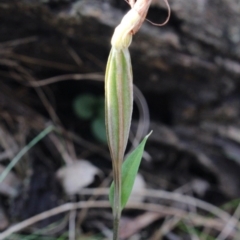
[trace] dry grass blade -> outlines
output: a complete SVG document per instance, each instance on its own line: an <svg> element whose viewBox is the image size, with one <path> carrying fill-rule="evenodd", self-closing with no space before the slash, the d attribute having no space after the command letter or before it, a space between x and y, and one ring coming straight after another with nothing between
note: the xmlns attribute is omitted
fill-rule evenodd
<svg viewBox="0 0 240 240"><path fill-rule="evenodd" d="M61 70L72 71L78 70L76 69L79 68L73 65L56 62L42 59L35 58L23 55L12 53L8 56L19 61L30 64L41 66L49 68L53 68Z"/></svg>
<svg viewBox="0 0 240 240"><path fill-rule="evenodd" d="M10 47L14 47L22 44L26 44L32 42L34 42L38 40L38 37L36 36L31 36L33 37L22 38L8 41L0 43L0 48Z"/></svg>
<svg viewBox="0 0 240 240"><path fill-rule="evenodd" d="M75 240L76 238L76 219L77 213L75 208L74 210L72 210L70 211L69 220L69 240Z"/></svg>
<svg viewBox="0 0 240 240"><path fill-rule="evenodd" d="M105 207L109 207L109 203L107 201L103 201L101 202L87 202L71 203L67 203L58 207L52 209L44 212L28 219L21 222L9 228L0 234L0 240L4 240L4 239L12 234L21 230L49 217L57 215L61 213L80 208L89 208L94 207L98 208Z"/></svg>
<svg viewBox="0 0 240 240"><path fill-rule="evenodd" d="M240 204L239 204L233 215L222 230L218 237L217 236L217 240L225 240L230 234L231 236L231 233L234 229L239 223L240 211Z"/></svg>
<svg viewBox="0 0 240 240"><path fill-rule="evenodd" d="M91 208L110 208L109 201L81 201L83 202L71 203L67 203L60 206L44 212L37 215L21 222L9 228L0 234L0 240L4 240L7 237L14 233L18 232L27 227L52 216L72 210L76 209ZM159 213L165 215L171 215L179 217L187 220L191 219L192 223L198 226L207 226L215 229L220 231L225 223L219 220L205 218L198 215L186 212L186 211L170 207L162 206L157 204L145 203L137 203L135 204L131 203L125 208L132 209L136 209L154 212Z"/></svg>
<svg viewBox="0 0 240 240"><path fill-rule="evenodd" d="M156 231L151 237L150 240L157 240L162 239L162 237L172 230L179 222L182 219L178 217L173 217L175 218L171 218L164 222L164 223L161 227L161 228Z"/></svg>
<svg viewBox="0 0 240 240"><path fill-rule="evenodd" d="M34 82L30 84L29 85L29 86L34 87L40 87L51 84L62 81L71 80L77 80L75 81L82 80L91 80L102 81L104 80L104 76L100 74L96 73L90 73L88 74L69 74L57 76L53 77L38 81Z"/></svg>
<svg viewBox="0 0 240 240"><path fill-rule="evenodd" d="M195 224L193 224L189 221L190 222L184 221L181 222L185 225L185 227L187 230L191 239L192 240L200 240L194 228L193 229L194 225Z"/></svg>
<svg viewBox="0 0 240 240"><path fill-rule="evenodd" d="M135 218L128 221L127 220L125 224L120 224L120 237L124 239L128 238L142 229L146 227L150 224L154 222L165 215L163 215L160 213L151 212L147 212Z"/></svg>
<svg viewBox="0 0 240 240"><path fill-rule="evenodd" d="M194 206L205 211L210 213L213 214L221 219L225 222L229 221L231 217L231 215L219 208L211 204L198 199L193 197L184 195L183 194L168 192L163 190L159 190L147 189L142 193L139 193L139 195L147 197L151 197L156 198L168 200L172 202L174 202L173 201L182 203L190 206ZM94 194L94 189L83 189L80 194ZM98 194L107 195L108 193L108 189L104 188L100 190L98 190ZM236 218L233 219L237 220Z"/></svg>

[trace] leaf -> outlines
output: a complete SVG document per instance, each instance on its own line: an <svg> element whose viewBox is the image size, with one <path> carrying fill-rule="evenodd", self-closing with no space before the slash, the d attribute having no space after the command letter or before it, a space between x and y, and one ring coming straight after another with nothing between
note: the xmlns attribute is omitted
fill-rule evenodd
<svg viewBox="0 0 240 240"><path fill-rule="evenodd" d="M81 95L76 98L73 103L73 108L78 117L79 117L85 120L91 119L94 115L96 111L96 104L98 101L96 97L90 94L83 94L85 95Z"/></svg>
<svg viewBox="0 0 240 240"><path fill-rule="evenodd" d="M123 209L126 205L131 193L134 183L141 161L145 145L148 138L151 134L152 130L142 141L135 150L134 150L128 155L127 159L123 162L122 167L122 182L121 203L121 208ZM110 187L109 195L109 199L111 204L111 206L113 206L114 192L114 183L112 183Z"/></svg>
<svg viewBox="0 0 240 240"><path fill-rule="evenodd" d="M98 140L102 143L105 144L107 143L106 131L104 117L99 117L95 119L94 119L91 124L91 129L94 135L97 139Z"/></svg>

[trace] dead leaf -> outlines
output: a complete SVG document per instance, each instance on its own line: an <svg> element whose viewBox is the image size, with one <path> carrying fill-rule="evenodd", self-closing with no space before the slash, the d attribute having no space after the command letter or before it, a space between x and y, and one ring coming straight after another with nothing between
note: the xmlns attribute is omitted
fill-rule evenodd
<svg viewBox="0 0 240 240"><path fill-rule="evenodd" d="M99 169L86 160L77 160L75 162L63 167L57 171L57 176L61 181L66 194L71 195L73 195L79 193L81 189L91 184L94 180L95 175L99 172Z"/></svg>

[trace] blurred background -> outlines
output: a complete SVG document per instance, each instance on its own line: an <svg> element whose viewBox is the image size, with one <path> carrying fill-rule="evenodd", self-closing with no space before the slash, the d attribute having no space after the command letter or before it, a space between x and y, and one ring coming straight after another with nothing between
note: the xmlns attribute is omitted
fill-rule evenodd
<svg viewBox="0 0 240 240"><path fill-rule="evenodd" d="M0 239L77 240L111 239L112 229L112 211L106 206L108 188L112 180L111 171L111 162L106 142L104 119L104 75L107 58L111 47L110 42L113 31L129 8L128 3L122 0L0 0L0 226ZM134 94L135 102L128 152L150 131L154 131L147 144L132 198L128 207L123 213L121 233L122 239L175 240L222 239L240 239L240 209L239 205L240 187L240 2L236 0L168 0L172 11L170 21L163 27L157 27L146 21L134 38L130 48L134 77ZM147 18L156 23L163 23L167 16L167 9L163 0L153 0ZM37 215L48 210L45 216Z"/></svg>

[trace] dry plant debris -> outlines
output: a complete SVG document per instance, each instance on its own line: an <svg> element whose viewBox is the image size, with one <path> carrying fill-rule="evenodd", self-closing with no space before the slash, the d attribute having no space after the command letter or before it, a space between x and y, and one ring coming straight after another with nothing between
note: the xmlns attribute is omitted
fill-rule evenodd
<svg viewBox="0 0 240 240"><path fill-rule="evenodd" d="M77 160L70 164L66 165L66 166L59 169L57 173L57 177L61 180L63 187L65 191L68 195L80 194L82 188L86 187L91 184L94 180L95 175L99 172L99 169L97 168L86 160Z"/></svg>

